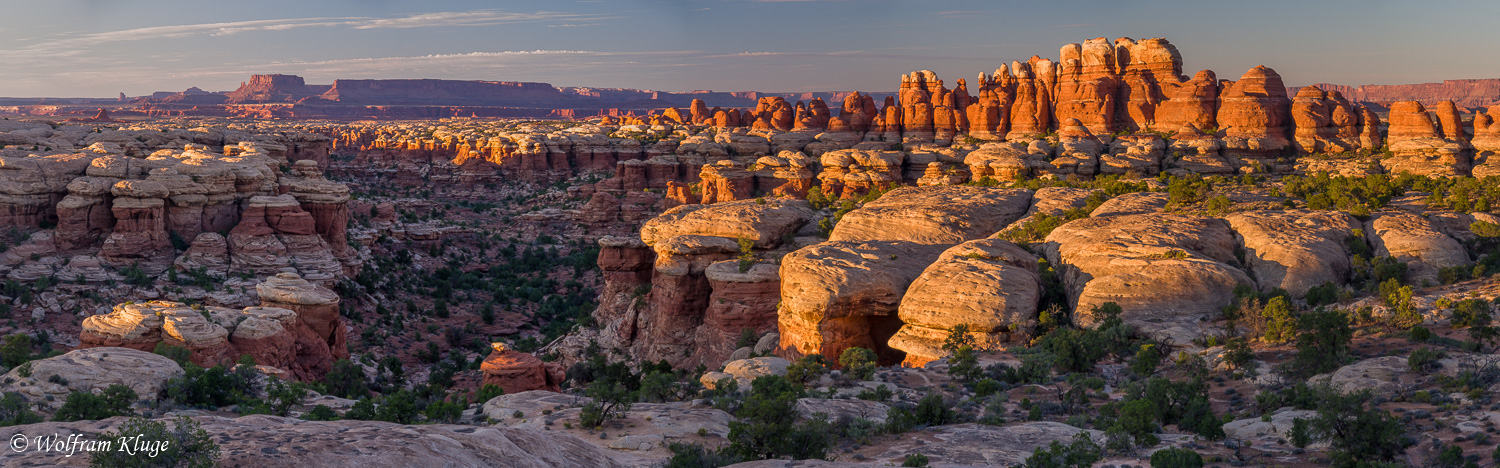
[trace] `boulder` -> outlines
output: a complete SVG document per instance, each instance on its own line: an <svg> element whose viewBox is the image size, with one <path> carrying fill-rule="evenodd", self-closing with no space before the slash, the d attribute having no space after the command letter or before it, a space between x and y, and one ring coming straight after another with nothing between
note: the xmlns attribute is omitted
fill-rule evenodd
<svg viewBox="0 0 1500 468"><path fill-rule="evenodd" d="M943 247L902 241L831 241L802 248L783 257L780 270L781 284L781 305L778 312L780 343L777 354L790 359L810 354L820 354L833 360L848 347L862 347L875 350L881 362L887 365L902 361L904 353L889 347L887 341L902 325L897 313L900 302L908 287L942 252Z"/></svg>
<svg viewBox="0 0 1500 468"><path fill-rule="evenodd" d="M966 325L978 348L995 349L1002 343L1028 336L1036 324L1041 287L1036 257L1012 243L996 239L982 239L964 243L946 250L914 280L901 300L898 316L904 326L889 340L889 346L905 352L905 365L916 367L949 354L941 348L955 326Z"/></svg>
<svg viewBox="0 0 1500 468"><path fill-rule="evenodd" d="M483 376L482 385L493 384L500 387L507 393L516 393L534 390L558 391L560 385L565 378L564 368L554 363L545 363L531 354L507 349L502 344L496 343L492 352L482 363L480 369Z"/></svg>
<svg viewBox="0 0 1500 468"><path fill-rule="evenodd" d="M1364 226L1366 237L1374 249L1374 256L1389 256L1408 265L1407 281L1418 284L1425 282L1438 283L1439 270L1443 268L1469 266L1471 262L1466 251L1459 242L1441 232L1428 220L1418 215L1402 211L1377 212Z"/></svg>
<svg viewBox="0 0 1500 468"><path fill-rule="evenodd" d="M834 228L829 238L833 241L902 241L922 244L951 245L991 235L1022 216L1031 204L1032 192L1024 189L1003 189L968 186L931 186L927 187L902 187L887 193L880 198L846 214Z"/></svg>
<svg viewBox="0 0 1500 468"><path fill-rule="evenodd" d="M732 240L747 238L754 242L755 248L772 248L780 245L785 237L794 233L814 217L811 207L806 201L782 198L759 200L741 200L710 205L685 205L673 208L646 222L641 229L641 240L650 246L673 236L691 235L720 237Z"/></svg>
<svg viewBox="0 0 1500 468"><path fill-rule="evenodd" d="M108 314L91 316L84 319L80 336L81 347L125 347L150 353L161 340L161 330L164 320L157 312L159 306L171 305L176 303L160 301L154 301L143 303L127 303L114 306L112 312Z"/></svg>
<svg viewBox="0 0 1500 468"><path fill-rule="evenodd" d="M1247 266L1254 275L1261 290L1268 292L1278 287L1297 297L1305 295L1309 289L1328 283L1337 285L1345 283L1350 271L1350 260L1343 241L1362 225L1350 215L1335 211L1271 210L1267 211L1244 211L1232 213L1225 217L1244 247Z"/></svg>
<svg viewBox="0 0 1500 468"><path fill-rule="evenodd" d="M790 361L776 357L759 357L732 361L725 364L722 372L737 380L741 389L749 389L751 384L756 378L764 376L786 376Z"/></svg>
<svg viewBox="0 0 1500 468"><path fill-rule="evenodd" d="M1221 308L1234 300L1233 291L1237 286L1255 285L1245 273L1230 264L1238 263L1234 253L1238 245L1228 223L1220 219L1171 214L1137 214L1086 218L1069 222L1055 229L1047 236L1043 248L1050 263L1062 273L1076 323L1089 327L1102 319L1093 312L1104 303L1113 302L1123 309L1121 318L1144 332L1184 344L1201 335L1208 321L1218 316Z"/></svg>
<svg viewBox="0 0 1500 468"><path fill-rule="evenodd" d="M71 392L101 392L110 385L117 384L128 386L142 399L152 399L162 394L169 380L185 375L183 369L171 359L152 353L134 349L113 347L99 347L71 351L59 356L31 361L23 368L12 369L4 377L0 390L19 393L30 402L54 410L61 406ZM24 369L29 376L21 376Z"/></svg>

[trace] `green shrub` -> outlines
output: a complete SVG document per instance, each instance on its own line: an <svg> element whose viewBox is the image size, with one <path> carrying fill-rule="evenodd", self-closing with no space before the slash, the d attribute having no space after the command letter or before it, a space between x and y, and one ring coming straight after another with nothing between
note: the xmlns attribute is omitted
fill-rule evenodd
<svg viewBox="0 0 1500 468"><path fill-rule="evenodd" d="M181 366L187 366L190 362L191 351L184 347L170 345L164 342L157 344L152 353L169 358L176 362Z"/></svg>
<svg viewBox="0 0 1500 468"><path fill-rule="evenodd" d="M580 424L586 428L596 428L611 419L622 416L628 410L635 399L635 395L628 389L624 382L613 379L600 379L591 383L585 393L592 400L583 407L580 413Z"/></svg>
<svg viewBox="0 0 1500 468"><path fill-rule="evenodd" d="M368 384L363 367L346 359L341 359L334 362L332 368L324 377L321 382L325 393L347 399L357 399L366 396L369 392Z"/></svg>
<svg viewBox="0 0 1500 468"><path fill-rule="evenodd" d="M1276 296L1269 299L1261 312L1264 318L1265 328L1264 339L1270 343L1282 343L1290 340L1295 336L1296 322L1292 314L1292 309L1289 299L1285 296Z"/></svg>
<svg viewBox="0 0 1500 468"><path fill-rule="evenodd" d="M1293 425L1288 434L1291 443L1294 447L1301 448L1306 448L1311 442L1311 425L1309 420L1301 418L1294 418Z"/></svg>
<svg viewBox="0 0 1500 468"><path fill-rule="evenodd" d="M734 414L739 419L730 423L728 452L746 460L753 460L788 457L794 459L823 458L832 443L832 426L825 420L816 418L797 425L798 414L795 408L797 399L802 396L802 390L797 386L778 376L763 376L752 381L752 388L744 403Z"/></svg>
<svg viewBox="0 0 1500 468"><path fill-rule="evenodd" d="M930 461L928 457L919 453L913 453L905 456L903 460L902 467L915 467L920 468L929 466Z"/></svg>
<svg viewBox="0 0 1500 468"><path fill-rule="evenodd" d="M3 345L0 345L0 363L6 367L13 368L34 359L33 350L34 341L31 335L23 334L14 334L6 337Z"/></svg>
<svg viewBox="0 0 1500 468"><path fill-rule="evenodd" d="M876 356L873 350L860 347L847 348L840 354L839 363L844 369L848 373L853 377L859 380L869 380L873 379L876 368Z"/></svg>
<svg viewBox="0 0 1500 468"><path fill-rule="evenodd" d="M217 466L220 449L211 436L194 421L186 416L179 416L173 420L173 426L170 430L165 422L134 418L121 425L117 432L99 434L97 440L119 440L123 438L133 438L133 444L148 445L161 447L160 451L150 458L144 458L140 453L117 450L90 452L89 457L90 466L96 468L135 467L167 467L204 468Z"/></svg>
<svg viewBox="0 0 1500 468"><path fill-rule="evenodd" d="M1316 286L1309 289L1305 297L1308 307L1316 307L1320 305L1332 304L1338 302L1338 286L1331 282L1327 282L1322 285Z"/></svg>
<svg viewBox="0 0 1500 468"><path fill-rule="evenodd" d="M755 346L759 340L755 330L750 328L743 328L741 332L740 336L735 346L736 349Z"/></svg>
<svg viewBox="0 0 1500 468"><path fill-rule="evenodd" d="M815 381L822 375L827 372L826 365L822 355L818 354L813 354L801 357L788 366L787 374L785 378L790 382L799 386L805 386Z"/></svg>
<svg viewBox="0 0 1500 468"><path fill-rule="evenodd" d="M329 407L325 405L320 404L315 406L301 417L300 419L312 421L333 421L339 419L339 415Z"/></svg>
<svg viewBox="0 0 1500 468"><path fill-rule="evenodd" d="M344 419L357 420L376 420L376 407L374 399L368 397L364 397L356 402L344 415Z"/></svg>
<svg viewBox="0 0 1500 468"><path fill-rule="evenodd" d="M411 424L415 422L418 411L414 395L409 391L404 389L382 397L380 404L375 412L374 420L390 422L400 424Z"/></svg>
<svg viewBox="0 0 1500 468"><path fill-rule="evenodd" d="M754 264L755 260L754 255L752 250L754 246L754 240L744 236L737 238L740 254L738 257L738 266L741 273L747 272Z"/></svg>
<svg viewBox="0 0 1500 468"><path fill-rule="evenodd" d="M1140 347L1130 365L1132 372L1143 376L1153 374L1163 358L1159 348L1154 344L1145 344Z"/></svg>
<svg viewBox="0 0 1500 468"><path fill-rule="evenodd" d="M166 383L166 393L173 402L179 405L194 407L216 408L238 403L248 395L252 394L256 372L253 366L239 366L233 372L220 365L206 369L193 365L187 365L183 377L173 378Z"/></svg>
<svg viewBox="0 0 1500 468"><path fill-rule="evenodd" d="M300 382L288 382L273 378L266 388L267 394L267 402L270 406L271 414L279 416L286 416L292 406L299 404L308 392L306 386Z"/></svg>
<svg viewBox="0 0 1500 468"><path fill-rule="evenodd" d="M424 414L428 422L456 423L461 416L463 412L467 407L467 398L459 396L457 400L451 401L442 400L430 403L424 411Z"/></svg>
<svg viewBox="0 0 1500 468"><path fill-rule="evenodd" d="M18 392L6 392L0 399L0 427L4 427L42 422L42 417L31 411L30 406Z"/></svg>
<svg viewBox="0 0 1500 468"><path fill-rule="evenodd" d="M1437 361L1445 357L1446 353L1432 348L1419 348L1414 350L1409 354L1407 362L1410 369L1415 372L1426 373L1434 369L1439 365Z"/></svg>
<svg viewBox="0 0 1500 468"><path fill-rule="evenodd" d="M1318 404L1318 416L1312 424L1313 431L1319 438L1330 442L1332 465L1342 467L1367 466L1372 462L1387 462L1396 460L1412 442L1405 434L1401 422L1386 411L1366 408L1371 396L1367 390L1348 394L1343 394L1324 386L1316 389Z"/></svg>
<svg viewBox="0 0 1500 468"><path fill-rule="evenodd" d="M1085 468L1092 467L1094 463L1103 459L1103 450L1092 441L1087 431L1082 431L1077 434L1069 445L1064 445L1056 441L1051 442L1047 448L1034 451L1024 462L1022 466L1026 468Z"/></svg>
<svg viewBox="0 0 1500 468"><path fill-rule="evenodd" d="M1339 311L1318 309L1304 314L1297 322L1300 332L1297 338L1297 353L1292 362L1294 368L1302 375L1312 375L1330 371L1336 369L1343 364L1349 353L1349 344L1352 339L1352 333L1347 315Z"/></svg>
<svg viewBox="0 0 1500 468"><path fill-rule="evenodd" d="M724 450L712 451L705 449L702 445L676 442L672 442L667 446L672 456L663 468L717 468L743 461Z"/></svg>
<svg viewBox="0 0 1500 468"><path fill-rule="evenodd" d="M1193 450L1181 448L1167 448L1153 453L1150 460L1152 468L1201 468L1204 462L1202 456Z"/></svg>
<svg viewBox="0 0 1500 468"><path fill-rule="evenodd" d="M505 394L503 388L495 384L483 384L476 392L474 401L481 404L485 403L494 398Z"/></svg>
<svg viewBox="0 0 1500 468"><path fill-rule="evenodd" d="M133 415L131 407L138 397L135 391L128 387L120 384L112 384L100 394L96 395L87 391L74 392L69 394L65 402L54 415L53 420L58 421L98 420L116 416Z"/></svg>

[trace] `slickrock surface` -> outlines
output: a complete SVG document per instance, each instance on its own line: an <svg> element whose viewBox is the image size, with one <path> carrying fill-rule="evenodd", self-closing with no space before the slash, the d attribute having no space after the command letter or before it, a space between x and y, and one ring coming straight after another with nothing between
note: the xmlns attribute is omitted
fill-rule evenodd
<svg viewBox="0 0 1500 468"><path fill-rule="evenodd" d="M1437 230L1433 224L1419 215L1403 212L1382 212L1374 215L1365 225L1365 235L1378 256L1390 256L1408 264L1408 278L1419 285L1422 281L1436 282L1439 269L1450 267L1471 265L1471 261L1466 251L1460 243Z"/></svg>
<svg viewBox="0 0 1500 468"><path fill-rule="evenodd" d="M1225 217L1245 247L1245 258L1260 287L1264 292L1280 287L1295 296L1305 295L1308 289L1330 283L1337 285L1343 283L1350 270L1350 260L1344 244L1345 239L1353 235L1353 231L1362 227L1358 220L1344 213L1323 211L1291 210L1287 211L1253 211L1233 213Z"/></svg>
<svg viewBox="0 0 1500 468"><path fill-rule="evenodd" d="M20 393L29 403L42 405L52 410L60 408L69 394L76 391L99 392L113 384L120 384L131 388L141 399L152 399L161 394L168 380L183 376L184 372L177 363L168 358L148 352L119 347L102 347L76 350L59 356L29 362L29 376L22 377L22 368L13 369L0 379L0 391Z"/></svg>
<svg viewBox="0 0 1500 468"><path fill-rule="evenodd" d="M963 186L933 186L929 187L905 187L888 192L879 199L845 215L829 236L830 241L902 241L922 244L951 245L993 234L1020 217L1028 209L1032 193L1023 189L999 189Z"/></svg>
<svg viewBox="0 0 1500 468"><path fill-rule="evenodd" d="M1078 323L1090 326L1100 320L1091 311L1105 302L1114 302L1123 308L1122 319L1145 332L1184 343L1201 335L1202 319L1218 317L1220 308L1233 300L1232 290L1239 285L1254 285L1249 276L1231 264L1237 262L1234 253L1237 243L1228 223L1220 219L1170 214L1097 216L1070 222L1052 231L1043 246L1047 259L1060 270Z"/></svg>
<svg viewBox="0 0 1500 468"><path fill-rule="evenodd" d="M986 349L996 348L1002 343L1026 336L1035 325L1041 285L1036 257L1012 243L996 239L982 239L964 243L946 250L912 282L900 303L898 314L903 326L888 342L891 347L906 352L905 364L916 366L947 356L942 346L954 326L967 325L977 346Z"/></svg>
<svg viewBox="0 0 1500 468"><path fill-rule="evenodd" d="M899 241L830 241L801 249L783 257L780 272L782 283L779 317L780 343L777 355L792 358L814 353L837 357L844 349L855 346L876 350L882 362L900 362L902 353L887 346L887 340L902 326L897 314L900 302L908 287L942 252L942 247Z"/></svg>
<svg viewBox="0 0 1500 468"><path fill-rule="evenodd" d="M204 416L194 418L221 448L220 465L232 467L303 466L334 467L415 466L548 468L566 466L613 467L635 466L628 458L594 446L574 436L538 430L450 425L402 425L383 422L347 420L320 422L265 415L254 415L235 418ZM94 434L114 430L127 419L118 417L97 421L84 421L69 423L44 423L12 427L16 432L30 434ZM6 466L87 466L89 456L64 457L68 452L34 452L16 453L8 450L0 459Z"/></svg>

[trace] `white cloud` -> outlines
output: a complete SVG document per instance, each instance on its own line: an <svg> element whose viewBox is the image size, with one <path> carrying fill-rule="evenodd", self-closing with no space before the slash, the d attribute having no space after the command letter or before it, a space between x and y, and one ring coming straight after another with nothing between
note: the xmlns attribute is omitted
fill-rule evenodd
<svg viewBox="0 0 1500 468"><path fill-rule="evenodd" d="M383 29L402 29L436 27L470 27L520 23L561 22L565 25L580 26L580 22L593 22L620 18L598 14L555 12L515 13L496 10L472 10L474 11L424 13L392 18L346 17L327 17L295 18L158 26L65 36L11 49L0 49L0 58L13 61L38 60L54 60L60 57L75 57L101 45L131 41L202 36L228 36L261 31L281 31L303 28L346 28L362 30Z"/></svg>

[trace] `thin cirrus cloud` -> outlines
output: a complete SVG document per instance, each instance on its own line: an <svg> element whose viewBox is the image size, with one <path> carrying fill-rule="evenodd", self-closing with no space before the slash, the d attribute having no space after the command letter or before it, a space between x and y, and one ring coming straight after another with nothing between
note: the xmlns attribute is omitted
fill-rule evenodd
<svg viewBox="0 0 1500 468"><path fill-rule="evenodd" d="M157 26L84 34L44 41L14 49L0 50L0 57L15 59L69 57L81 55L94 48L104 44L155 39L203 36L228 36L261 31L281 31L306 28L347 28L359 30L427 28L434 27L470 27L522 23L561 22L577 26L617 18L598 14L555 12L516 13L497 10L472 10L474 11L424 13L392 18L348 17L325 17L277 19Z"/></svg>

